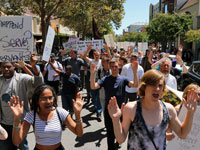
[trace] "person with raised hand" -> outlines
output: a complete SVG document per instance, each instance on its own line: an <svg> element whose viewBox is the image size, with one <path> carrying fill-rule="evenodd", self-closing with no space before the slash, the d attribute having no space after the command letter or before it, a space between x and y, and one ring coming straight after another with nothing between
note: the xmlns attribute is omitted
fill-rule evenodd
<svg viewBox="0 0 200 150"><path fill-rule="evenodd" d="M151 150L155 149L164 150L166 149L166 130L167 126L174 131L179 138L185 139L190 131L192 126L193 118L196 108L197 104L198 96L197 92L193 89L188 91L187 98L183 100L184 105L187 109L187 113L184 121L181 123L177 115L175 108L171 104L163 102L159 99L163 96L162 95L165 90L165 78L163 74L156 70L152 69L144 73L143 77L142 77L140 86L138 90L138 93L141 99L137 101L127 103L126 105L122 104L121 110L118 105L115 97L112 97L109 102L108 107L109 114L112 119L114 130L115 136L119 144L123 143L126 139L128 133L129 133L128 144L127 149L147 150ZM121 116L123 118L122 123L120 120Z"/></svg>
<svg viewBox="0 0 200 150"><path fill-rule="evenodd" d="M34 150L65 150L61 143L62 130L65 125L75 134L79 136L83 136L83 130L81 118L81 112L83 105L83 101L82 97L80 93L77 94L76 98L73 102L75 117L74 121L68 111L64 109L57 106L57 101L56 94L53 88L48 85L43 84L36 88L33 94L31 108L32 111L28 113L22 123L20 119L23 113L23 101L20 102L19 97L14 97L16 96L11 97L11 101L8 103L14 115L13 134L12 139L14 145L19 145L27 134L29 130L31 125L33 125L34 132L36 141L36 145Z"/></svg>
<svg viewBox="0 0 200 150"><path fill-rule="evenodd" d="M109 66L111 70L111 75L105 76L96 82L95 81L95 74L97 70L97 68L95 64L93 64L92 63L90 73L91 71L91 79L90 81L91 89L98 89L102 87L104 87L105 93L105 101L104 120L105 126L107 130L107 140L108 150L118 149L119 147L118 143L116 142L115 144L115 139L113 127L112 123L112 119L110 117L108 113L108 109L107 108L109 101L111 97L116 96L117 102L118 107L121 108L121 104L125 102L126 102L125 97L125 88L128 84L129 87L137 87L138 85L138 74L137 76L138 63L137 61L131 64L132 69L134 76L131 81L126 77L124 76L119 75L119 62L116 60L112 60L109 62Z"/></svg>
<svg viewBox="0 0 200 150"><path fill-rule="evenodd" d="M37 58L35 54L31 54L30 59L30 63L32 67L34 73L33 76L21 73L17 73L15 70L15 66L13 62L2 62L1 64L2 76L0 76L0 106L0 117L1 115L0 123L2 127L6 130L8 134L8 138L5 140L0 140L0 149L3 150L15 150L19 148L19 149L28 150L28 144L26 138L24 138L24 140L17 148L14 144L13 146L12 137L12 132L14 119L13 114L8 105L8 103L10 100L11 96L16 95L14 96L19 96L20 99L23 99L24 103L24 107L22 118L19 120L23 120L25 115L30 110L29 105L29 93L30 93L39 85L43 83L43 77L41 73L36 66L37 62Z"/></svg>

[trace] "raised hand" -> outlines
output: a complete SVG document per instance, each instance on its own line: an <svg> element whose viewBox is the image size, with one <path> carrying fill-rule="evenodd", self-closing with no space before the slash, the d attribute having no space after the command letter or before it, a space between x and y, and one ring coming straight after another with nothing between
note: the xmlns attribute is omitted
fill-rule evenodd
<svg viewBox="0 0 200 150"><path fill-rule="evenodd" d="M66 50L62 50L61 53L62 56L64 56L66 52Z"/></svg>
<svg viewBox="0 0 200 150"><path fill-rule="evenodd" d="M178 55L176 55L176 59L179 64L182 65L183 63L183 62L182 58Z"/></svg>
<svg viewBox="0 0 200 150"><path fill-rule="evenodd" d="M120 117L121 117L124 105L124 103L122 104L121 109L118 107L117 101L115 96L113 97L111 97L111 98L108 105L108 111L110 116L113 120L117 119L116 120L120 119Z"/></svg>
<svg viewBox="0 0 200 150"><path fill-rule="evenodd" d="M91 73L95 73L97 70L97 68L95 64L93 63L91 63L90 71Z"/></svg>
<svg viewBox="0 0 200 150"><path fill-rule="evenodd" d="M104 48L108 53L109 49L109 48L107 44L106 45L105 43Z"/></svg>
<svg viewBox="0 0 200 150"><path fill-rule="evenodd" d="M24 68L25 66L25 62L24 61L20 61L16 63L15 62L15 66L20 68Z"/></svg>
<svg viewBox="0 0 200 150"><path fill-rule="evenodd" d="M77 93L75 101L73 98L73 102L74 112L76 114L80 114L81 111L83 106L83 101L84 101L81 94L79 93Z"/></svg>
<svg viewBox="0 0 200 150"><path fill-rule="evenodd" d="M137 72L138 68L138 61L134 61L131 65L132 68L134 72Z"/></svg>
<svg viewBox="0 0 200 150"><path fill-rule="evenodd" d="M183 50L183 46L181 44L178 46L178 50L181 51Z"/></svg>
<svg viewBox="0 0 200 150"><path fill-rule="evenodd" d="M88 44L88 50L91 50L92 48L92 44Z"/></svg>
<svg viewBox="0 0 200 150"><path fill-rule="evenodd" d="M187 100L183 98L183 102L185 107L186 107L188 111L193 112L197 111L196 110L197 105L197 101L199 97L197 92L193 89L192 90L188 90L187 96Z"/></svg>
<svg viewBox="0 0 200 150"><path fill-rule="evenodd" d="M22 100L20 104L19 97L17 96L18 97L12 96L10 99L11 102L8 102L9 106L13 113L15 118L16 118L20 119L22 114L23 114L23 102Z"/></svg>

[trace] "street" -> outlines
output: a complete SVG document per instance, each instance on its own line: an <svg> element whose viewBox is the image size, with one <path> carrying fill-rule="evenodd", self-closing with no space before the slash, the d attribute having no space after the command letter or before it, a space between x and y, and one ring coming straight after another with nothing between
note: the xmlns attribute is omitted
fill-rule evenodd
<svg viewBox="0 0 200 150"><path fill-rule="evenodd" d="M106 136L106 132L103 119L103 115L102 117L102 121L100 122L97 118L95 113L93 113L94 108L92 103L86 104L86 102L84 102L84 107L81 114L82 114L83 126L84 130L84 134L82 137L78 137L73 134L72 132L67 129L62 133L62 143L66 150L106 150L107 148ZM29 133L31 134L28 134L28 142L30 150L31 150L34 148L35 144L35 138L33 133ZM126 142L125 143L121 145L121 149L119 150L125 150L127 145ZM61 98L62 97L58 96L58 106L62 107L61 106ZM83 93L83 97L85 94L86 93ZM33 129L29 130L32 131L32 130Z"/></svg>

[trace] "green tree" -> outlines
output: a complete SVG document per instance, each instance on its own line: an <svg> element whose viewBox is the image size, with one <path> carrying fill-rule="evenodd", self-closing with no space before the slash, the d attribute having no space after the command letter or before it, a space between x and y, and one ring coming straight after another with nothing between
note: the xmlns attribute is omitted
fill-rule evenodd
<svg viewBox="0 0 200 150"><path fill-rule="evenodd" d="M78 1L74 1L69 4L70 5L64 6L63 4L63 12L62 10L59 12L60 18L63 18L63 21L62 21L64 25L68 26L77 31L79 31L83 38L85 38L85 35L92 32L95 39L98 39L103 37L103 35L111 31L111 24L113 24L115 28L119 28L121 24L121 21L124 15L124 9L123 4L126 0L111 0L107 1L103 0L90 0L86 1L84 0L80 0Z"/></svg>
<svg viewBox="0 0 200 150"><path fill-rule="evenodd" d="M42 37L43 43L42 48L44 48L44 45L46 40L46 36L49 24L50 24L50 20L53 18L55 18L58 11L61 7L62 5L66 5L71 1L69 0L24 0L24 5L30 9L33 13L39 16L40 16L41 22L42 33Z"/></svg>
<svg viewBox="0 0 200 150"><path fill-rule="evenodd" d="M159 42L162 44L164 51L166 48L167 42L173 42L178 35L184 35L187 30L189 30L192 24L192 15L184 14L162 14L157 14L150 22L148 26L146 28L149 38L149 40L150 42L155 43Z"/></svg>
<svg viewBox="0 0 200 150"><path fill-rule="evenodd" d="M25 8L24 5L23 0L0 0L0 12L4 13L6 15L21 15L25 12Z"/></svg>
<svg viewBox="0 0 200 150"><path fill-rule="evenodd" d="M185 41L188 42L195 42L200 41L200 29L198 30L190 30L186 33L186 37Z"/></svg>

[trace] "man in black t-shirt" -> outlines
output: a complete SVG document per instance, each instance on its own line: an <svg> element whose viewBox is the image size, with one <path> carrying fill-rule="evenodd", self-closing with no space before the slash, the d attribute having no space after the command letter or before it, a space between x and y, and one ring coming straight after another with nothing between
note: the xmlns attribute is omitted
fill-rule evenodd
<svg viewBox="0 0 200 150"><path fill-rule="evenodd" d="M136 87L138 86L138 82L137 73L138 63L136 63L132 65L134 76L135 76L134 81L129 81L126 77L122 76L119 75L119 64L117 60L111 60L109 64L112 72L112 74L108 76L103 77L100 81L99 79L98 82L95 82L95 73L97 70L95 65L93 63L91 66L91 82L90 80L91 89L98 89L102 87L104 87L105 91L105 103L104 118L105 126L107 130L107 138L108 150L116 150L117 148L113 146L115 141L114 131L113 129L112 120L109 115L108 111L107 106L111 97L115 96L117 100L117 102L120 108L122 103L125 103L125 88L127 84L130 87Z"/></svg>

